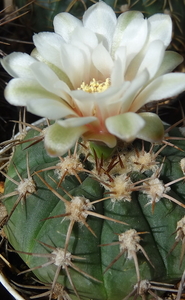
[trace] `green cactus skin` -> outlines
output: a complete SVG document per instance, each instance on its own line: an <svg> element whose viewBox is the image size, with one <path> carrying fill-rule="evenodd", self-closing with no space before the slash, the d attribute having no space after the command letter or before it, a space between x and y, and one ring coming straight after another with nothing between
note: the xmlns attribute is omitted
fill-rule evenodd
<svg viewBox="0 0 185 300"><path fill-rule="evenodd" d="M15 5L20 8L26 6L30 1L30 5L25 7L21 12L29 10L29 13L22 17L23 24L35 32L53 30L53 19L55 15L59 13L64 11L68 11L76 17L81 18L85 10L94 3L94 1L88 0L36 0L32 2L29 0L14 0ZM174 1L170 0L105 0L104 2L111 6L118 14L127 10L137 10L142 12L147 17L148 17L156 13L164 13L168 14L172 17L173 25L173 34L172 47L176 50L182 52L185 50L185 34L184 30L185 26L185 4L184 0L178 0Z"/></svg>
<svg viewBox="0 0 185 300"><path fill-rule="evenodd" d="M72 165L73 169L69 169L59 180L56 165L64 159L60 158L52 158L47 155L42 141L27 148L33 141L26 141L33 138L38 138L38 131L32 129L28 131L23 143L15 147L10 163L5 184L5 195L3 201L10 217L4 229L9 242L30 268L41 266L33 271L36 277L42 282L52 284L58 267L52 263L46 267L42 266L52 259L41 255L49 254L56 249L67 247L66 252L83 259L74 258L70 261L74 264L67 266L68 276L65 267L61 267L57 280L65 289L68 296L61 298L63 299L121 300L128 296L133 290L138 281L138 277L134 260L127 258L128 252L126 250L116 262L115 258L121 253L118 242L118 235L134 228L142 238L138 244L142 247L136 254L138 260L140 280L174 283L181 278L185 265L185 260L179 258L183 255L181 239L175 239L176 234L177 222L184 217L185 207L185 192L183 179L184 173L183 161L185 147L185 143L177 127L168 132L170 136L180 137L172 141L174 146L157 145L152 148L150 144L143 144L138 140L134 144L120 147L120 152L113 157L103 163L100 159L87 156L87 149L79 145L76 153L80 153L80 161L75 168L76 154L71 150L70 159L74 158ZM106 199L93 204L94 209L88 213L85 225L75 222L69 235L69 243L66 247L66 238L71 222L65 215L65 201L71 204L73 197L84 197L92 202L110 196L114 200ZM132 183L130 187L130 196L126 193L117 198L108 191L108 183L113 186L117 178L122 178L120 189L128 179ZM151 177L161 181L162 186L178 179L178 181L168 186L161 193L158 187L153 199L153 205L149 204L149 187ZM32 178L34 182L33 191L26 195L18 192L19 184L24 178ZM145 154L149 156L148 163L140 163ZM168 196L174 197L174 202L164 198ZM30 254L34 253L41 254L40 257ZM160 194L158 203L155 195ZM100 214L94 217L90 212ZM113 218L115 222L103 218ZM53 219L49 217L62 215ZM117 223L117 220L128 224ZM104 272L111 263L113 265ZM18 252L20 251L29 253L27 254ZM73 268L79 268L78 272ZM70 276L72 283L68 281ZM174 203L179 200L179 204ZM88 276L81 273L85 272Z"/></svg>

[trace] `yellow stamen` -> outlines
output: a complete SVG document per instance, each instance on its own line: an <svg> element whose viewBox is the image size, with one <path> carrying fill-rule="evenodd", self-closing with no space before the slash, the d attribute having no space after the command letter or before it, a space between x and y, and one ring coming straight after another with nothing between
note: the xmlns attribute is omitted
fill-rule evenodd
<svg viewBox="0 0 185 300"><path fill-rule="evenodd" d="M93 79L89 84L85 84L85 82L82 82L81 87L80 85L80 89L79 87L78 90L82 90L89 93L102 92L109 88L110 84L110 79L108 78L104 81L106 82L100 82L96 81L93 77Z"/></svg>

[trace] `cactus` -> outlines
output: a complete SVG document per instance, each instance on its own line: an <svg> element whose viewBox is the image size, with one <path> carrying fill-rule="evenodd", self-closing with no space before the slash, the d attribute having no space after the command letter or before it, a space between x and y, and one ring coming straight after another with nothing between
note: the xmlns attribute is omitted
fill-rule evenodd
<svg viewBox="0 0 185 300"><path fill-rule="evenodd" d="M185 170L184 147L184 128L174 128L183 121L170 127L164 127L158 115L147 110L153 110L154 102L163 98L172 97L185 90L185 75L181 73L168 73L183 61L181 56L171 51L165 52L171 40L172 23L170 17L165 15L156 15L146 20L140 12L126 12L117 20L115 13L107 4L100 2L89 8L83 17L83 22L66 13L57 15L54 20L55 33L46 32L33 35L35 48L30 56L24 53L12 53L1 60L2 65L13 78L8 84L5 90L6 100L15 105L26 106L28 110L52 120L31 125L21 120L20 124L28 128L10 141L10 145L3 150L3 154L12 147L10 160L1 172L6 178L4 195L0 197L7 210L8 216L3 227L3 231L12 247L8 251L17 252L29 268L19 267L20 274L34 272L35 282L39 281L48 291L43 295L49 295L49 299L61 299L121 300L140 295L143 299L148 296L163 297L160 292L171 290L175 282L183 278L185 246L184 189Z"/></svg>
<svg viewBox="0 0 185 300"><path fill-rule="evenodd" d="M40 281L51 285L51 298L57 283L62 286L69 299L122 299L129 295L140 281L154 281L172 283L181 278L185 263L183 259L184 225L178 223L184 216L185 203L184 198L184 154L181 149L185 148L184 141L178 128L173 129L168 132L168 140L172 139L173 144L166 141L160 145L145 144L139 141L125 146L120 144L117 153L103 161L94 154L89 153L88 144L80 143L64 157L51 158L46 154L40 133L42 127L38 127L28 130L25 138L15 147L9 165L6 177L4 203L9 214L8 221L4 227L5 233L10 243L19 254ZM145 294L150 289L146 287ZM136 288L135 293L139 293Z"/></svg>
<svg viewBox="0 0 185 300"><path fill-rule="evenodd" d="M172 46L176 51L184 52L185 44L185 40L184 38L185 34L184 30L185 26L185 4L183 0L174 1L168 0L154 0L156 1L146 0L105 0L104 2L111 6L115 11L118 15L122 12L129 10L136 10L140 11L145 14L146 18L156 13L164 13L168 14L172 17L173 23L173 35ZM81 0L65 0L67 1L59 0L52 1L50 0L35 0L30 2L29 7L24 7L25 11L30 11L25 17L22 17L22 21L28 28L32 28L32 32L33 31L53 30L53 19L55 15L63 11L68 11L76 17L81 18L84 12L88 7L92 5L94 1L88 0L83 1ZM20 8L24 6L29 3L29 0L14 0L15 5Z"/></svg>

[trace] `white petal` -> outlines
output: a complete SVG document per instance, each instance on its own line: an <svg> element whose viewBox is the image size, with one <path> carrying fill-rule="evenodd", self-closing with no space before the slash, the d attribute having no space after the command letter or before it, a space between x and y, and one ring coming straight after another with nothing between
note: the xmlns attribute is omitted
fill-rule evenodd
<svg viewBox="0 0 185 300"><path fill-rule="evenodd" d="M151 78L154 76L161 65L164 55L164 53L165 49L163 43L159 40L155 40L157 41L154 41L145 48L133 59L126 72L125 77L126 80L133 80L137 75L138 74L145 69L147 69L149 73Z"/></svg>
<svg viewBox="0 0 185 300"><path fill-rule="evenodd" d="M37 61L39 61L43 63L49 67L57 76L57 77L68 85L70 89L73 89L72 83L70 81L67 75L59 68L55 65L51 63L46 60L41 56L36 48L35 47L31 53L31 56L37 59Z"/></svg>
<svg viewBox="0 0 185 300"><path fill-rule="evenodd" d="M115 58L114 65L112 69L111 76L111 84L112 86L116 85L117 86L123 83L124 79L124 76L126 64L126 47L119 47L116 52L115 54Z"/></svg>
<svg viewBox="0 0 185 300"><path fill-rule="evenodd" d="M54 33L48 32L40 32L42 33L35 34L33 37L33 41L38 51L43 58L47 61L51 63L60 68L62 68L62 65L60 55L64 43L65 43L62 37Z"/></svg>
<svg viewBox="0 0 185 300"><path fill-rule="evenodd" d="M81 79L82 79L81 83L83 82L88 83L94 78L99 78L100 81L101 77L101 76L103 77L99 72L94 65L92 59L92 51L93 51L89 45L85 45L87 44L81 42L80 39L76 39L76 36L75 39L72 39L71 44L75 49L76 47L77 51L81 51L81 52L83 56L83 64L81 67ZM91 46L93 46L93 43L90 43ZM76 86L77 89L80 86ZM78 77L79 75L79 71L77 76ZM83 70L82 67L82 66L84 66ZM104 80L104 79L105 78L101 79ZM95 44L94 45L95 47Z"/></svg>
<svg viewBox="0 0 185 300"><path fill-rule="evenodd" d="M57 34L61 35L66 42L69 42L71 37L71 35L75 28L80 27L82 26L82 22L78 19L72 15L66 12L64 12L56 15L54 18L53 25L54 23L54 30Z"/></svg>
<svg viewBox="0 0 185 300"><path fill-rule="evenodd" d="M68 128L77 127L88 124L92 122L97 121L97 118L95 117L91 117L91 116L89 117L85 117L69 118L65 120L58 120L57 123L63 127Z"/></svg>
<svg viewBox="0 0 185 300"><path fill-rule="evenodd" d="M1 61L1 63L4 69L13 77L14 77L33 78L33 74L29 67L32 63L36 62L36 59L25 53L18 52L14 52L4 57Z"/></svg>
<svg viewBox="0 0 185 300"><path fill-rule="evenodd" d="M144 86L145 86L149 79L149 75L147 70L144 70L140 75L131 82L122 82L122 85L117 87L117 90L111 87L104 92L105 93L99 93L97 102L99 107L101 111L101 115L105 118L119 114L122 114L128 111L134 100L136 96L143 87ZM103 98L104 95L104 100Z"/></svg>
<svg viewBox="0 0 185 300"><path fill-rule="evenodd" d="M79 112L80 113L84 116L92 115L93 113L94 107L94 103L95 97L93 93L88 93L81 90L74 90L76 91L71 91L71 95L74 100L75 103L77 108L78 108Z"/></svg>
<svg viewBox="0 0 185 300"><path fill-rule="evenodd" d="M130 109L130 111L134 111L135 112L145 104L152 101L155 101L170 97L172 97L184 91L185 89L185 74L179 73L169 73L171 74L166 74L159 77L152 81L138 96L133 103Z"/></svg>
<svg viewBox="0 0 185 300"><path fill-rule="evenodd" d="M161 40L164 44L166 48L169 44L170 44L172 36L172 21L169 15L165 14L155 14L148 18L149 28L150 28L148 44L155 40Z"/></svg>
<svg viewBox="0 0 185 300"><path fill-rule="evenodd" d="M149 74L147 70L144 70L140 75L131 82L129 87L124 94L122 98L122 106L120 112L120 113L124 113L129 110L129 109L133 102L136 96L143 87L144 86L145 86L149 79Z"/></svg>
<svg viewBox="0 0 185 300"><path fill-rule="evenodd" d="M38 84L35 80L25 79L12 79L8 84L5 90L5 97L9 103L19 106L27 106L28 110L33 113L47 118L56 119L64 117L72 114L75 115L72 109L63 101L57 96L47 91Z"/></svg>
<svg viewBox="0 0 185 300"><path fill-rule="evenodd" d="M123 85L117 87L117 89L114 94L112 93L108 94L107 92L107 97L105 96L105 104L106 102L106 97L107 99L108 97L107 105L100 105L100 101L96 101L99 105L101 112L101 114L104 118L105 119L108 117L120 114L121 112L121 110L124 104L124 100L126 103L125 99L125 95L130 89L131 82L125 82L121 84ZM130 107L130 99L127 101L129 102L128 107ZM125 102L125 106L127 106L127 105ZM110 87L109 90L111 89Z"/></svg>
<svg viewBox="0 0 185 300"><path fill-rule="evenodd" d="M171 51L166 51L164 55L164 57L161 65L155 76L156 77L158 77L162 75L170 72L174 70L179 64L183 62L183 57L179 54L177 52Z"/></svg>
<svg viewBox="0 0 185 300"><path fill-rule="evenodd" d="M105 122L107 128L110 133L116 136L122 140L129 142L135 139L137 135L138 132L144 127L145 123L145 122L142 117L141 117L137 114L130 112L123 114L107 118Z"/></svg>
<svg viewBox="0 0 185 300"><path fill-rule="evenodd" d="M102 41L104 46L109 50L110 50L113 35L117 21L116 15L111 7L102 1L99 2L89 7L87 11L84 13L83 17L83 21L84 27L85 27L95 32L100 39L100 43Z"/></svg>
<svg viewBox="0 0 185 300"><path fill-rule="evenodd" d="M113 61L109 53L106 49L102 44L99 44L93 52L92 55L92 60L95 66L100 72L104 77L104 79L109 78L110 78L110 74L113 67Z"/></svg>
<svg viewBox="0 0 185 300"><path fill-rule="evenodd" d="M151 50L150 44L155 41L161 41L164 45L165 49L171 40L172 23L170 17L164 14L155 14L155 15L151 17L147 20L148 24L148 35L147 40L145 44L139 53L133 59L128 67L125 77L126 80L133 80L134 77L142 61L145 57L149 47L150 47ZM155 62L155 58L153 58L154 60Z"/></svg>
<svg viewBox="0 0 185 300"><path fill-rule="evenodd" d="M30 67L33 72L35 76L35 78L42 87L48 91L60 97L65 100L69 100L70 96L69 97L70 90L66 83L61 81L53 71L45 64L40 62L36 62Z"/></svg>
<svg viewBox="0 0 185 300"><path fill-rule="evenodd" d="M96 34L90 30L86 28L82 27L76 27L71 35L71 39L70 43L74 45L74 42L77 41L84 44L90 48L90 49L94 49L98 44L98 40Z"/></svg>
<svg viewBox="0 0 185 300"><path fill-rule="evenodd" d="M121 86L111 86L103 92L99 93L94 93L96 102L97 102L100 107L108 105L115 101L116 102L125 91L128 87L128 83L123 81Z"/></svg>
<svg viewBox="0 0 185 300"><path fill-rule="evenodd" d="M84 140L100 142L106 145L110 148L114 148L116 146L117 142L117 138L113 135L112 135L109 133L104 132L102 133L96 132L98 133L90 132L86 132L83 136L83 138Z"/></svg>
<svg viewBox="0 0 185 300"><path fill-rule="evenodd" d="M145 126L138 132L137 137L146 141L153 142L161 142L161 141L164 137L164 127L162 122L158 115L154 113L146 112L144 112L139 114L139 116L143 118L145 122Z"/></svg>
<svg viewBox="0 0 185 300"><path fill-rule="evenodd" d="M87 129L88 128L84 126L73 128L67 128L63 127L56 123L52 125L45 129L45 137L44 141L46 149L49 155L54 156L59 156L63 155L74 146L75 143L79 138Z"/></svg>
<svg viewBox="0 0 185 300"><path fill-rule="evenodd" d="M62 62L62 68L65 73L66 73L74 87L74 89L76 89L80 87L85 78L86 64L86 56L83 51L70 44L64 44L62 50L60 59Z"/></svg>
<svg viewBox="0 0 185 300"><path fill-rule="evenodd" d="M94 70L96 73L94 74L97 74L98 71L95 68L92 62L91 53L91 49L85 44L81 42L77 39L73 39L71 43L69 44L73 47L74 51L80 52L83 58L83 63L81 66L81 80L83 80L79 83L82 83L82 81L88 83L93 78ZM65 63L65 67L63 62L63 64L63 68L67 67L66 64ZM67 71L65 71L70 73L68 74L71 74L67 68ZM85 67L83 70L82 67L85 66ZM78 78L79 74L79 72L77 76ZM68 44L67 47L69 47ZM78 87L80 86L75 86ZM72 67L74 67L73 65ZM63 49L64 51L64 48Z"/></svg>
<svg viewBox="0 0 185 300"><path fill-rule="evenodd" d="M8 102L14 105L21 106L26 106L28 100L29 101L30 101L36 97L39 98L47 97L45 98L51 97L51 94L49 93L45 90L38 84L36 80L32 79L34 80L23 78L15 78L17 79L12 79L8 84L5 89L5 97Z"/></svg>
<svg viewBox="0 0 185 300"><path fill-rule="evenodd" d="M72 115L76 116L75 112L63 101L62 100L60 101L55 100L52 98L48 99L43 97L44 98L34 99L31 101L27 102L26 107L27 105L27 110L39 116L48 118L49 119L56 120L67 117L70 115L71 117Z"/></svg>
<svg viewBox="0 0 185 300"><path fill-rule="evenodd" d="M144 58L141 62L141 64L136 75L136 76L141 72L142 72L146 69L148 72L150 76L150 79L154 77L159 68L160 67L164 57L165 49L164 44L159 40L155 41L153 41L149 46L145 54Z"/></svg>
<svg viewBox="0 0 185 300"><path fill-rule="evenodd" d="M113 114L118 113L121 105L119 102L123 93L128 87L128 83L122 83L122 85L121 86L113 87L112 86L103 92L99 93L90 93L79 90L73 91L71 91L71 96L73 97L74 101L79 109L83 116L95 115L99 119L103 120L107 117Z"/></svg>
<svg viewBox="0 0 185 300"><path fill-rule="evenodd" d="M95 93L95 100L102 113L103 114L109 106L110 105L114 103L115 105L118 101L119 102L120 99L129 86L130 83L126 82L123 82L121 86L118 86L114 87L110 86L108 89L101 93Z"/></svg>
<svg viewBox="0 0 185 300"><path fill-rule="evenodd" d="M127 64L129 64L131 60L142 48L146 40L148 31L147 24L147 22L142 14L142 13L135 11L129 11L122 14L118 17L118 20L116 28L113 39L112 50L112 55L114 56L115 51L121 46L125 46L127 50Z"/></svg>

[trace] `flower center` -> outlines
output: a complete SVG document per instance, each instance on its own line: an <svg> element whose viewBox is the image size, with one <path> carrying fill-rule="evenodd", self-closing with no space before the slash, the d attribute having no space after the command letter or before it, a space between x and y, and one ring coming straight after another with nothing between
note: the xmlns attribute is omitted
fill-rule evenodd
<svg viewBox="0 0 185 300"><path fill-rule="evenodd" d="M103 82L96 81L93 77L93 79L89 84L85 84L85 82L82 82L81 87L80 85L80 89L79 87L78 90L82 90L89 93L102 92L109 88L110 84L110 78L108 78Z"/></svg>

